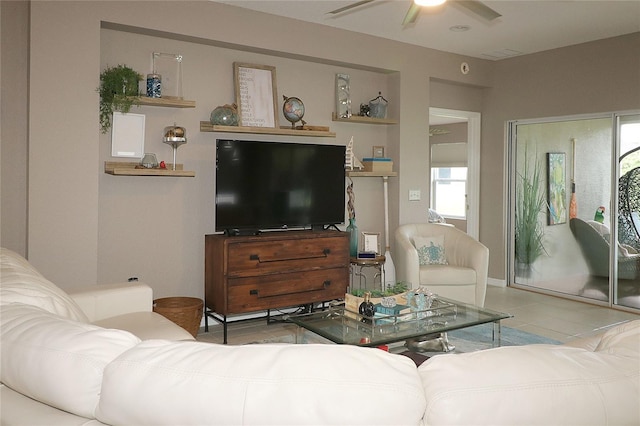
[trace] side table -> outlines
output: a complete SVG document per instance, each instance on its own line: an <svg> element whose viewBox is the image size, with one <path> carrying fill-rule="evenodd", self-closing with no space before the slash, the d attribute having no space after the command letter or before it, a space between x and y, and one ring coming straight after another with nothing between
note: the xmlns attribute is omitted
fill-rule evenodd
<svg viewBox="0 0 640 426"><path fill-rule="evenodd" d="M373 289L376 285L376 280L379 280L381 290L383 287L382 278L384 274L384 265L387 258L383 255L376 255L376 258L366 258L350 257L351 279L351 289L354 288L357 276L359 279L359 288L368 288L367 285L367 278L363 270L366 268L374 268L376 271L373 276Z"/></svg>

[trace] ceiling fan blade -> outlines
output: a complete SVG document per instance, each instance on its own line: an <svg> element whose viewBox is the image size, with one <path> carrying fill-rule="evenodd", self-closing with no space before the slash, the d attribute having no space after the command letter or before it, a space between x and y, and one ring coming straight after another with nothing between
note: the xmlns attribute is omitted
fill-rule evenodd
<svg viewBox="0 0 640 426"><path fill-rule="evenodd" d="M403 26L414 23L416 20L418 16L421 9L421 7L415 3L413 2L412 2L410 7L407 12L405 16L402 24Z"/></svg>
<svg viewBox="0 0 640 426"><path fill-rule="evenodd" d="M366 4L375 1L373 0L363 0L356 2L338 9L328 12L330 14L338 14L349 10Z"/></svg>
<svg viewBox="0 0 640 426"><path fill-rule="evenodd" d="M481 17L489 21L491 21L497 18L503 16L487 6L483 3L477 0L459 0L455 2L455 3L467 9Z"/></svg>

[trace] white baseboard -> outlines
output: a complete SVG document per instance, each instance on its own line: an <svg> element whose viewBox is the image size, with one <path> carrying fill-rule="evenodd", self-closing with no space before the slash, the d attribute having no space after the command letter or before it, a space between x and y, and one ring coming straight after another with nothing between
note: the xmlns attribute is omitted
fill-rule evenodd
<svg viewBox="0 0 640 426"><path fill-rule="evenodd" d="M488 278L487 283L489 285L500 287L506 287L506 280L502 279L500 279Z"/></svg>

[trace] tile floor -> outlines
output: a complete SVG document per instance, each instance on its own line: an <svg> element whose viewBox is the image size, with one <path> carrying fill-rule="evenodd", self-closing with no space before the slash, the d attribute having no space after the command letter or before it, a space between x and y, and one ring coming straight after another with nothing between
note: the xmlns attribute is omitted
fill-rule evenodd
<svg viewBox="0 0 640 426"><path fill-rule="evenodd" d="M528 291L509 287L488 286L485 304L486 308L515 315L514 317L502 321L502 325L543 336L563 342L596 334L625 321L640 319L640 315ZM261 319L237 322L228 325L228 344L243 344L295 334L296 326L285 323L266 324L266 319ZM204 327L198 335L198 340L219 343L223 342L223 328L213 320L209 320L209 332L204 334Z"/></svg>

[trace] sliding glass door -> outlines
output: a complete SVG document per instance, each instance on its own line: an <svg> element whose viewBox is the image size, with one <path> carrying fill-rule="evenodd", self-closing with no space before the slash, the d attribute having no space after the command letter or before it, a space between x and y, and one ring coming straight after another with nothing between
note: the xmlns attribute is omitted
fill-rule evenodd
<svg viewBox="0 0 640 426"><path fill-rule="evenodd" d="M617 259L617 275L618 279L614 294L614 304L627 307L640 308L640 174L640 114L621 114L616 117L616 140L619 147L617 168L619 177L618 184L617 220L618 250L614 255Z"/></svg>
<svg viewBox="0 0 640 426"><path fill-rule="evenodd" d="M640 133L629 136L629 124L639 124L638 115L606 115L537 120L518 120L510 123L509 157L510 163L510 193L509 284L588 300L595 303L640 308L640 257L633 245L618 241L618 236L640 240L640 228L629 228L640 209L633 200L625 205L628 211L623 218L619 201L619 177L634 170L629 180L640 179L640 149L626 157L637 156L621 162L619 158L634 147L640 147L637 137ZM630 201L640 190L636 183L627 186Z"/></svg>

